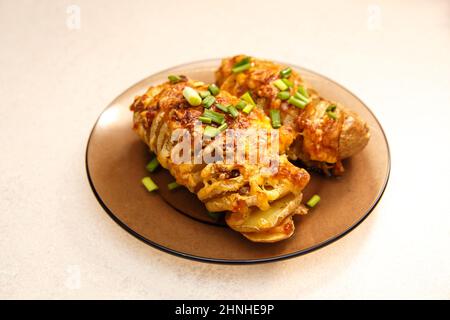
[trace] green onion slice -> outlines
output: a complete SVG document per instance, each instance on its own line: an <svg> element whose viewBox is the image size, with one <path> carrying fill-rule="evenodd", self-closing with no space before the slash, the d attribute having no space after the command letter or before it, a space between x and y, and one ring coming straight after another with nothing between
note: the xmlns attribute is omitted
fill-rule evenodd
<svg viewBox="0 0 450 320"><path fill-rule="evenodd" d="M206 126L203 133L206 136L211 137L215 137L219 132L217 128L210 126Z"/></svg>
<svg viewBox="0 0 450 320"><path fill-rule="evenodd" d="M299 108L303 109L306 105L307 103L292 96L288 99L288 103L293 105Z"/></svg>
<svg viewBox="0 0 450 320"><path fill-rule="evenodd" d="M307 98L309 98L309 95L306 89L307 88L302 87L304 86L299 86L297 89L298 92Z"/></svg>
<svg viewBox="0 0 450 320"><path fill-rule="evenodd" d="M227 123L222 123L224 124L220 125L217 129L219 133L225 131L228 127Z"/></svg>
<svg viewBox="0 0 450 320"><path fill-rule="evenodd" d="M202 102L202 100L200 96L197 91L190 87L185 87L183 90L183 95L190 105L195 106L197 106L201 104Z"/></svg>
<svg viewBox="0 0 450 320"><path fill-rule="evenodd" d="M280 91L284 91L288 89L288 86L284 83L282 79L277 79L277 80L273 82L273 85L277 87Z"/></svg>
<svg viewBox="0 0 450 320"><path fill-rule="evenodd" d="M285 84L289 87L293 87L294 85L295 84L291 81L287 79L281 79L284 83Z"/></svg>
<svg viewBox="0 0 450 320"><path fill-rule="evenodd" d="M153 180L149 177L144 177L141 181L142 183L146 188L149 192L151 192L159 189L158 188L158 187Z"/></svg>
<svg viewBox="0 0 450 320"><path fill-rule="evenodd" d="M241 96L241 99L248 103L252 105L255 105L255 103L251 96L249 92L247 92Z"/></svg>
<svg viewBox="0 0 450 320"><path fill-rule="evenodd" d="M247 114L249 114L252 110L254 107L255 106L251 104L247 104L242 111Z"/></svg>
<svg viewBox="0 0 450 320"><path fill-rule="evenodd" d="M280 71L280 77L283 78L288 78L290 76L292 71L291 68L288 67Z"/></svg>
<svg viewBox="0 0 450 320"><path fill-rule="evenodd" d="M237 110L235 106L231 105L229 106L228 107L228 111L233 118L235 118L239 115L239 111Z"/></svg>
<svg viewBox="0 0 450 320"><path fill-rule="evenodd" d="M167 186L169 190L173 190L179 187L181 187L180 183L179 185L176 181L169 183Z"/></svg>
<svg viewBox="0 0 450 320"><path fill-rule="evenodd" d="M247 70L251 68L251 64L250 63L246 63L248 64L245 64L241 66L232 68L232 72L235 73L239 73Z"/></svg>
<svg viewBox="0 0 450 320"><path fill-rule="evenodd" d="M217 106L215 107L222 111L228 113L228 107L218 103L214 106Z"/></svg>
<svg viewBox="0 0 450 320"><path fill-rule="evenodd" d="M336 109L336 105L329 105L326 110L326 112L330 112L328 111L334 112Z"/></svg>
<svg viewBox="0 0 450 320"><path fill-rule="evenodd" d="M244 109L247 104L247 102L243 100L241 100L236 104L236 108L240 110Z"/></svg>
<svg viewBox="0 0 450 320"><path fill-rule="evenodd" d="M294 96L296 98L305 102L305 103L309 103L311 101L300 93L298 92L296 92Z"/></svg>
<svg viewBox="0 0 450 320"><path fill-rule="evenodd" d="M202 90L204 91L200 91L199 93L202 99L206 98L206 97L211 95L211 93L207 90Z"/></svg>
<svg viewBox="0 0 450 320"><path fill-rule="evenodd" d="M214 96L210 95L210 96L205 97L202 102L204 107L206 108L210 108L215 102L216 100Z"/></svg>
<svg viewBox="0 0 450 320"><path fill-rule="evenodd" d="M159 165L159 162L155 156L146 166L146 169L150 172L154 172Z"/></svg>
<svg viewBox="0 0 450 320"><path fill-rule="evenodd" d="M206 109L203 114L202 116L205 117L209 118L214 122L218 124L220 124L224 123L225 119L223 114L207 109Z"/></svg>
<svg viewBox="0 0 450 320"><path fill-rule="evenodd" d="M271 109L270 112L270 116L272 124L272 127L276 129L280 127L281 127L281 123L280 110L276 109Z"/></svg>
<svg viewBox="0 0 450 320"><path fill-rule="evenodd" d="M214 84L212 84L208 86L208 89L213 96L216 96L220 91L220 89Z"/></svg>
<svg viewBox="0 0 450 320"><path fill-rule="evenodd" d="M211 118L206 117L202 116L201 115L198 119L203 123L207 124L211 124L212 121Z"/></svg>
<svg viewBox="0 0 450 320"><path fill-rule="evenodd" d="M180 82L182 80L180 76L174 75L169 75L168 78L170 82L174 84Z"/></svg>
<svg viewBox="0 0 450 320"><path fill-rule="evenodd" d="M318 204L321 199L319 195L316 194L314 195L310 198L306 204L310 207L312 208L316 205Z"/></svg>
<svg viewBox="0 0 450 320"><path fill-rule="evenodd" d="M338 119L337 118L337 116L335 112L328 111L327 113L328 117L332 118L334 120Z"/></svg>
<svg viewBox="0 0 450 320"><path fill-rule="evenodd" d="M285 100L289 99L290 95L291 94L287 91L280 91L282 92L278 92L277 97L278 98L281 100Z"/></svg>

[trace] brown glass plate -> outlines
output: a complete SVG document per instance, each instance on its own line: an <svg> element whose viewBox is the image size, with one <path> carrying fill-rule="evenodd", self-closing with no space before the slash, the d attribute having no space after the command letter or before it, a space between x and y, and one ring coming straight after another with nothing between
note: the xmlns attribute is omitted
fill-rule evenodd
<svg viewBox="0 0 450 320"><path fill-rule="evenodd" d="M307 216L295 216L296 232L290 239L272 244L252 243L240 234L223 225L222 221L215 221L208 216L204 207L195 195L182 188L171 191L167 190L167 183L174 180L166 170L160 168L151 176L161 188L158 192L148 193L141 183L141 178L148 175L145 166L150 158L148 150L132 129L132 114L128 108L135 96L144 93L149 86L158 84L166 80L169 74L183 74L195 79L207 82L214 82L214 72L221 61L217 59L191 63L172 68L151 76L134 85L119 96L105 109L95 124L88 142L86 154L86 167L90 184L99 202L109 215L123 228L144 242L163 251L183 257L206 262L242 264L275 261L304 254L333 242L352 230L367 217L379 200L387 184L390 168L390 158L388 144L381 126L371 111L353 94L330 79L303 68L292 66L315 88L325 97L342 103L358 113L367 121L371 131L371 140L362 152L344 162L346 170L345 175L339 178L328 178L312 172L311 181L304 193L306 199L317 192L323 200Z"/></svg>

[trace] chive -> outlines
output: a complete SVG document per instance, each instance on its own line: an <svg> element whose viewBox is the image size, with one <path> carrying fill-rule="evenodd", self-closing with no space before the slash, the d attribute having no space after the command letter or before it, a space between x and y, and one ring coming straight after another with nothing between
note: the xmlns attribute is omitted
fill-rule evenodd
<svg viewBox="0 0 450 320"><path fill-rule="evenodd" d="M308 98L309 98L309 95L306 89L307 88L302 87L304 86L299 86L297 89L297 91L303 95L304 96Z"/></svg>
<svg viewBox="0 0 450 320"><path fill-rule="evenodd" d="M146 169L150 172L154 172L159 165L159 163L156 157L155 157L146 165Z"/></svg>
<svg viewBox="0 0 450 320"><path fill-rule="evenodd" d="M214 96L210 95L206 97L205 97L202 102L205 108L210 108L214 103L216 100Z"/></svg>
<svg viewBox="0 0 450 320"><path fill-rule="evenodd" d="M249 56L245 57L238 62L233 65L233 69L235 67L237 67L250 63L251 59L251 57L247 57Z"/></svg>
<svg viewBox="0 0 450 320"><path fill-rule="evenodd" d="M242 111L247 114L249 114L252 110L254 107L255 106L251 104L247 104L246 108L245 106L244 109Z"/></svg>
<svg viewBox="0 0 450 320"><path fill-rule="evenodd" d="M312 208L321 200L319 195L316 194L314 195L308 200L307 205Z"/></svg>
<svg viewBox="0 0 450 320"><path fill-rule="evenodd" d="M174 84L180 82L182 80L181 77L180 77L176 75L169 75L168 78L170 82Z"/></svg>
<svg viewBox="0 0 450 320"><path fill-rule="evenodd" d="M288 103L289 103L299 108L303 109L306 105L307 103L292 96L288 99Z"/></svg>
<svg viewBox="0 0 450 320"><path fill-rule="evenodd" d="M281 123L280 110L276 109L271 109L270 112L270 116L272 124L272 127L276 129L280 127L281 127Z"/></svg>
<svg viewBox="0 0 450 320"><path fill-rule="evenodd" d="M293 87L294 85L295 84L291 81L287 79L281 79L284 83L285 84L289 87Z"/></svg>
<svg viewBox="0 0 450 320"><path fill-rule="evenodd" d="M237 73L242 72L246 70L250 69L251 65L251 58L249 57L245 57L238 62L233 65L232 70L233 73Z"/></svg>
<svg viewBox="0 0 450 320"><path fill-rule="evenodd" d="M198 118L202 123L209 124L212 122L211 118L206 117L202 116L201 116Z"/></svg>
<svg viewBox="0 0 450 320"><path fill-rule="evenodd" d="M206 126L204 130L204 133L203 133L205 136L214 137L219 133L218 129L214 127L210 126Z"/></svg>
<svg viewBox="0 0 450 320"><path fill-rule="evenodd" d="M179 185L176 181L169 183L167 186L169 190L173 190L179 187L181 187L180 183Z"/></svg>
<svg viewBox="0 0 450 320"><path fill-rule="evenodd" d="M251 68L251 64L249 63L245 64L241 66L235 67L232 68L232 72L234 73L238 73L242 72Z"/></svg>
<svg viewBox="0 0 450 320"><path fill-rule="evenodd" d="M282 92L278 92L277 97L278 98L282 100L286 100L289 99L290 95L291 94L287 91L280 91Z"/></svg>
<svg viewBox="0 0 450 320"><path fill-rule="evenodd" d="M218 103L214 106L217 106L215 107L222 111L228 113L228 107Z"/></svg>
<svg viewBox="0 0 450 320"><path fill-rule="evenodd" d="M208 89L213 96L216 96L220 91L220 89L214 84L212 84L208 86Z"/></svg>
<svg viewBox="0 0 450 320"><path fill-rule="evenodd" d="M141 181L142 183L146 188L149 192L151 192L159 189L158 188L158 187L153 181L150 177L144 177Z"/></svg>
<svg viewBox="0 0 450 320"><path fill-rule="evenodd" d="M280 71L280 77L283 78L288 78L290 76L292 71L291 68L288 67Z"/></svg>
<svg viewBox="0 0 450 320"><path fill-rule="evenodd" d="M219 133L220 133L226 130L228 127L227 123L224 123L217 128L217 129Z"/></svg>
<svg viewBox="0 0 450 320"><path fill-rule="evenodd" d="M329 105L326 110L326 112L330 112L328 111L334 112L336 109L336 105Z"/></svg>
<svg viewBox="0 0 450 320"><path fill-rule="evenodd" d="M296 92L294 96L297 99L304 101L305 103L309 103L310 102L309 99L302 95L301 93L297 92Z"/></svg>
<svg viewBox="0 0 450 320"><path fill-rule="evenodd" d="M327 113L328 117L332 118L334 120L338 119L337 118L337 116L335 112L328 111Z"/></svg>
<svg viewBox="0 0 450 320"><path fill-rule="evenodd" d="M205 91L200 91L199 93L202 99L206 98L206 97L211 95L211 93L207 90L203 90Z"/></svg>
<svg viewBox="0 0 450 320"><path fill-rule="evenodd" d="M248 103L252 104L250 105L255 105L255 103L251 96L249 92L247 92L241 96L241 99Z"/></svg>
<svg viewBox="0 0 450 320"><path fill-rule="evenodd" d="M183 95L190 105L195 106L197 106L201 104L202 102L202 100L200 96L197 91L190 87L185 87L183 90Z"/></svg>
<svg viewBox="0 0 450 320"><path fill-rule="evenodd" d="M218 124L222 124L223 123L225 119L223 114L222 114L208 109L204 111L203 116L209 118L214 122Z"/></svg>
<svg viewBox="0 0 450 320"><path fill-rule="evenodd" d="M236 103L236 108L241 110L244 109L247 104L244 100L240 100L238 103L237 105Z"/></svg>
<svg viewBox="0 0 450 320"><path fill-rule="evenodd" d="M239 113L237 109L233 105L229 105L231 106L228 106L228 110L232 117L235 118L239 115Z"/></svg>
<svg viewBox="0 0 450 320"><path fill-rule="evenodd" d="M284 91L288 89L288 87L281 79L277 79L277 80L273 82L273 85L277 87L280 91Z"/></svg>

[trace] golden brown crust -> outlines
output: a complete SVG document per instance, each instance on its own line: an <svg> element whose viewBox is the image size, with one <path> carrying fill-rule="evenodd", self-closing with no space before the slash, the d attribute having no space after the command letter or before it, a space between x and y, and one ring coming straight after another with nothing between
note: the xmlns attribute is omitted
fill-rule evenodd
<svg viewBox="0 0 450 320"><path fill-rule="evenodd" d="M342 172L343 168L340 160L351 156L362 150L369 140L368 126L359 117L340 104L329 101L319 96L315 90L308 86L294 70L287 79L293 83L293 87L289 89L292 96L299 86L306 88L312 101L303 110L277 98L278 89L273 85L274 80L279 79L279 72L286 67L272 62L251 58L251 69L236 74L232 72L233 65L246 57L242 55L233 57L223 60L221 66L216 72L217 83L225 90L238 96L248 91L252 94L259 106L268 113L270 109L280 109L284 133L291 136L285 141L291 141L290 147L287 152L290 158L294 160L301 159L304 163L320 167L334 167L335 171ZM326 108L331 105L336 105L335 114L337 119L327 118Z"/></svg>

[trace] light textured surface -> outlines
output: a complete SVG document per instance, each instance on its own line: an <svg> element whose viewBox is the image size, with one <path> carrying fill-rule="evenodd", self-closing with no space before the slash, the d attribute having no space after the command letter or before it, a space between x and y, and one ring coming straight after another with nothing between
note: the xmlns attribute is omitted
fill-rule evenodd
<svg viewBox="0 0 450 320"><path fill-rule="evenodd" d="M0 298L297 298L450 298L450 206L449 202L450 124L450 5L448 1L351 1L347 2L299 1L128 1L4 1L0 2L0 145L2 150L0 158ZM306 256L273 264L246 266L208 265L173 257L145 245L118 227L103 211L91 191L86 178L84 159L86 143L92 126L102 109L117 95L132 84L150 74L178 63L242 53L299 64L328 76L350 89L371 107L385 128L392 152L392 174L386 193L373 214L357 229L336 243ZM70 29L76 25L70 3L80 7L80 29Z"/></svg>

